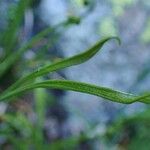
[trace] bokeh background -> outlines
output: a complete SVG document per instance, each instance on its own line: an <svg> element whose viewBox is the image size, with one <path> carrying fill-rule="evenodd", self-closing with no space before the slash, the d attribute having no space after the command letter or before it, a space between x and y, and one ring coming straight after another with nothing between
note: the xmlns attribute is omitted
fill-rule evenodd
<svg viewBox="0 0 150 150"><path fill-rule="evenodd" d="M39 43L32 48L25 52L21 59L17 61L0 80L0 89L2 90L12 84L16 79L49 62L53 62L59 59L69 57L85 50L101 38L107 36L120 36L122 43L120 47L113 40L105 45L100 53L86 63L59 71L49 75L45 78L54 78L75 80L113 88L123 91L138 94L150 90L150 0L33 0L30 6L26 8L22 18L22 22L16 31L18 35L18 44L14 47L18 47L22 44L47 27L52 27L52 32ZM85 150L105 150L110 149L115 150L119 149L128 150L150 150L150 135L149 131L150 125L150 114L149 105L138 103L127 105L119 104L93 96L81 93L63 91L59 90L54 90L38 89L18 97L16 102L10 103L0 102L0 116L1 120L0 127L0 149L47 149L66 150L70 149ZM1 33L11 26L9 23L14 16L15 10L19 3L19 0L0 0L0 27ZM1 39L0 50L0 57L4 54L3 44ZM70 20L70 23L64 24L65 20ZM15 52L15 48L11 49Z"/></svg>

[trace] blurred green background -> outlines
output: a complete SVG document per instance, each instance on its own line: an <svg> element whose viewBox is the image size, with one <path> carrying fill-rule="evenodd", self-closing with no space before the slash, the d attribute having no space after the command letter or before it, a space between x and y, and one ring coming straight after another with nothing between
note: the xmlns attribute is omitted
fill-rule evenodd
<svg viewBox="0 0 150 150"><path fill-rule="evenodd" d="M105 36L116 35L120 37L122 41L121 47L111 43L106 45L103 49L102 53L97 55L95 58L82 65L67 69L45 76L46 79L50 78L69 79L86 82L109 87L128 92L136 93L141 93L150 89L150 15L150 0L30 0L0 0L0 63L2 63L5 57L9 56L34 36L49 26L52 31L40 41L36 43L18 59L11 66L4 74L0 74L0 91L2 91L12 84L20 77L29 72L47 64L47 62L54 62L65 57L69 57L82 51L90 46L98 39ZM150 125L150 111L149 105L138 103L128 105L118 104L101 99L97 97L79 93L56 90L37 89L32 92L17 97L16 101L9 103L0 102L0 149L5 150L40 150L44 149L61 150L139 150L150 150L150 135L149 131Z"/></svg>

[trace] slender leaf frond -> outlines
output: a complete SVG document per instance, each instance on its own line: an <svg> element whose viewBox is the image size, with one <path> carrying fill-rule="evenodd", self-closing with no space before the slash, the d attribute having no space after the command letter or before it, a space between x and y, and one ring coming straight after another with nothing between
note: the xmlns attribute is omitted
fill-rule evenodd
<svg viewBox="0 0 150 150"><path fill-rule="evenodd" d="M27 92L25 91L31 90L37 88L46 88L55 89L68 90L85 93L98 96L112 101L115 102L121 103L128 104L135 102L137 102L150 103L150 93L148 93L144 95L140 96L136 96L132 94L122 92L108 88L104 87L97 86L90 84L80 82L65 80L46 80L48 81L38 82L40 83L35 83L19 88L11 92L10 92L4 96L0 97L1 100L6 99L19 94L22 93Z"/></svg>
<svg viewBox="0 0 150 150"><path fill-rule="evenodd" d="M149 92L145 94L139 96L128 93L126 93L109 88L94 85L80 82L65 80L48 80L41 82L34 82L34 80L38 77L40 77L48 73L55 71L72 66L80 64L85 62L94 56L102 47L106 42L112 39L115 39L119 41L120 44L120 40L116 37L109 37L103 39L99 41L93 46L84 52L81 53L72 57L64 59L52 64L49 64L34 72L27 75L19 80L15 83L9 88L0 95L0 99L1 101L6 100L21 93L37 88L46 88L55 89L68 90L85 93L101 97L107 99L111 101L120 103L129 104L135 102L137 102L150 103L150 94Z"/></svg>
<svg viewBox="0 0 150 150"><path fill-rule="evenodd" d="M84 52L81 53L77 55L73 56L69 58L64 59L58 62L51 64L49 64L34 72L24 77L19 80L8 89L9 90L11 90L22 84L26 83L30 81L34 81L32 80L38 77L42 76L48 73L55 71L72 66L80 64L85 62L95 55L102 47L106 42L112 39L117 39L120 44L120 39L117 37L107 37L109 38L105 38L99 41L93 46Z"/></svg>

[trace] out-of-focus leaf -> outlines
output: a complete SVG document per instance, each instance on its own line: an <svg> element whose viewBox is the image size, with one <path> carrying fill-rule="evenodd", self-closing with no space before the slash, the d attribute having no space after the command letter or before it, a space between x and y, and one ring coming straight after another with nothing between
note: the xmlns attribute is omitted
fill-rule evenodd
<svg viewBox="0 0 150 150"><path fill-rule="evenodd" d="M142 42L146 44L150 43L150 18L147 22L145 29L141 36L141 38Z"/></svg>
<svg viewBox="0 0 150 150"><path fill-rule="evenodd" d="M106 18L100 23L99 28L99 33L105 36L113 36L117 35L117 30L115 26L115 21L114 23L113 19L108 17L109 18Z"/></svg>
<svg viewBox="0 0 150 150"><path fill-rule="evenodd" d="M6 31L4 36L3 38L3 42L6 53L6 56L11 52L12 46L13 48L16 41L16 37L17 31L23 18L24 13L26 9L30 2L30 0L20 0L18 4L14 15L13 16L12 20L10 20L9 26L7 31Z"/></svg>

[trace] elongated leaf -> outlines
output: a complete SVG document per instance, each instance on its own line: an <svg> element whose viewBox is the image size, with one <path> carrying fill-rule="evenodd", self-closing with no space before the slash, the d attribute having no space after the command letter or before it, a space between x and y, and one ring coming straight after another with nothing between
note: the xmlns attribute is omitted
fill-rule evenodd
<svg viewBox="0 0 150 150"><path fill-rule="evenodd" d="M47 65L36 71L24 77L19 80L8 89L7 92L11 90L16 88L18 86L30 81L34 81L32 80L38 77L46 74L50 72L56 71L64 68L76 65L83 63L88 60L96 54L102 47L106 42L112 39L116 39L120 44L120 39L117 37L107 37L109 38L105 38L99 41L93 46L84 52L81 53L77 55L73 56L69 58L67 58L55 63Z"/></svg>
<svg viewBox="0 0 150 150"><path fill-rule="evenodd" d="M30 90L37 88L43 88L58 89L75 91L90 94L95 95L112 101L120 103L129 104L135 102L137 102L150 103L150 93L148 93L144 95L140 96L136 96L132 94L122 92L108 88L104 87L97 86L85 83L72 81L64 80L47 80L47 81L36 83L34 83L30 85L24 86L26 87L19 88L1 97L0 98L1 101L5 99L7 99L11 97L24 92Z"/></svg>
<svg viewBox="0 0 150 150"><path fill-rule="evenodd" d="M90 94L95 95L112 101L120 103L129 104L135 102L137 102L150 103L150 92L147 93L142 95L138 96L128 93L121 92L119 91L104 87L97 86L85 83L78 82L65 80L47 80L43 82L36 83L32 82L29 82L40 76L42 76L50 72L58 70L64 68L82 63L86 61L96 54L105 43L106 42L111 39L116 39L120 42L118 38L116 37L108 37L110 38L105 38L96 43L96 44L86 51L77 55L74 56L49 65L41 68L41 69L34 72L28 75L21 79L13 85L10 88L0 95L0 101L5 100L13 96L15 96L23 92L37 88L47 88L56 89L69 90Z"/></svg>

